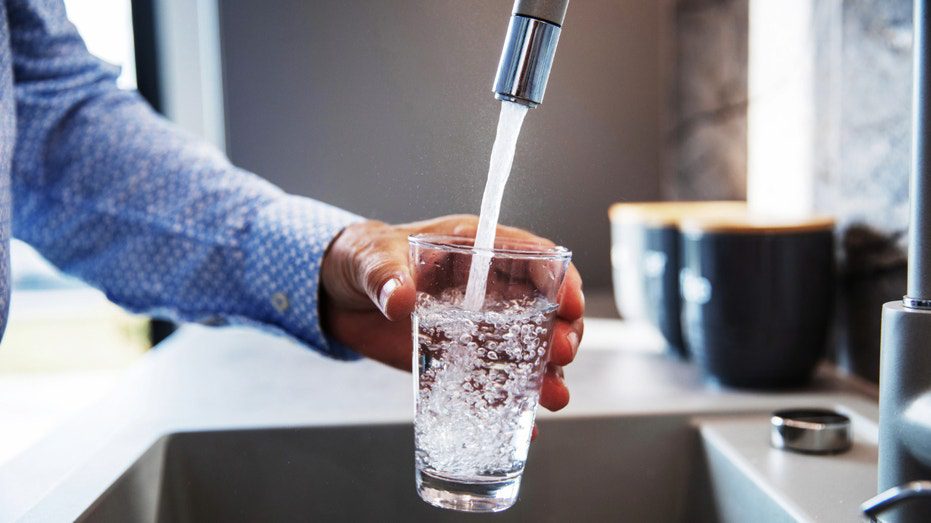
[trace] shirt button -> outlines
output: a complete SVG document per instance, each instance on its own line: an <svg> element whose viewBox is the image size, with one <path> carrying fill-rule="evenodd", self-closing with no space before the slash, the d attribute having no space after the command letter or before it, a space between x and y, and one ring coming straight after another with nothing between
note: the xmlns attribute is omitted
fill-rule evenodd
<svg viewBox="0 0 931 523"><path fill-rule="evenodd" d="M280 313L284 313L289 307L289 301L287 297L283 292L277 292L272 295L271 300L273 307Z"/></svg>

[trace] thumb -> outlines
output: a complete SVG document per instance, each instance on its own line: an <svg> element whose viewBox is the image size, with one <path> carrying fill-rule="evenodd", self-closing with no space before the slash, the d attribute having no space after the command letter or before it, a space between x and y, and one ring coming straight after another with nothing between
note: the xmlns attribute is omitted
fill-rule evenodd
<svg viewBox="0 0 931 523"><path fill-rule="evenodd" d="M408 267L406 243L401 249L394 248L371 251L367 259L363 261L361 269L358 273L359 277L358 285L387 319L395 321L407 318L413 311L416 293L415 286Z"/></svg>

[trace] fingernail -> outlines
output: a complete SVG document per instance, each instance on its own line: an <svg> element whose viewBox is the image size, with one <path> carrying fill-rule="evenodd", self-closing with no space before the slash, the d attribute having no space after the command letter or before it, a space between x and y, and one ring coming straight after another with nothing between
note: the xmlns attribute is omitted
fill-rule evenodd
<svg viewBox="0 0 931 523"><path fill-rule="evenodd" d="M575 356L578 350L579 345L580 341L577 332L571 331L566 336L567 340L572 348L573 356Z"/></svg>
<svg viewBox="0 0 931 523"><path fill-rule="evenodd" d="M390 297L397 288L401 286L401 281L396 278L392 278L385 283L382 287L379 294L379 308L383 314L387 315L387 307Z"/></svg>

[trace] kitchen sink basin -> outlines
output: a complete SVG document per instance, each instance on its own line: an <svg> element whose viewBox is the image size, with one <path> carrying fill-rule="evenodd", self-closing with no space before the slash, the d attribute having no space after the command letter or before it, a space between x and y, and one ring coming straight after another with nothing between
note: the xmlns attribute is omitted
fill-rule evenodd
<svg viewBox="0 0 931 523"><path fill-rule="evenodd" d="M158 440L80 517L84 521L455 521L485 518L506 521L719 521L760 514L767 522L793 519L714 450L706 447L696 422L688 416L629 416L540 421L541 437L533 444L519 499L515 507L498 514L469 515L438 509L421 502L414 490L413 429L409 424L172 433Z"/></svg>
<svg viewBox="0 0 931 523"><path fill-rule="evenodd" d="M397 521L449 521L491 519L506 521L580 521L603 520L656 521L718 521L709 474L698 431L686 416L645 416L639 417L550 420L540 422L541 437L533 444L518 503L513 508L498 514L469 515L434 508L421 501L415 493L413 465L413 430L410 424L175 433L161 438L81 516L83 521Z"/></svg>
<svg viewBox="0 0 931 523"><path fill-rule="evenodd" d="M589 351L574 366L581 379L573 383L573 408L558 414L540 413L540 437L532 446L517 505L502 513L470 515L437 509L421 501L415 492L413 438L410 416L410 377L372 362L335 366L276 339L243 329L214 331L190 326L160 350L150 353L132 377L107 399L0 469L0 520L117 522L258 521L593 521L706 522L859 521L859 504L876 494L878 414L875 398L828 371L807 390L780 393L737 391L706 385L695 368L656 353L609 349ZM852 419L853 447L842 455L814 456L780 451L769 446L770 412L798 407L838 409ZM604 346L628 343L614 324L604 327ZM598 322L587 339L598 340Z"/></svg>

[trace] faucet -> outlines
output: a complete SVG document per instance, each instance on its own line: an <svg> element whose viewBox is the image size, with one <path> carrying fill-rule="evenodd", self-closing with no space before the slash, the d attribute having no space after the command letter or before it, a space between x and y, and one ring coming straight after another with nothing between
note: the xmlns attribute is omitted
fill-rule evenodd
<svg viewBox="0 0 931 523"><path fill-rule="evenodd" d="M542 102L569 0L516 0L513 9L498 68L493 90L497 99L521 104L533 109Z"/></svg>
<svg viewBox="0 0 931 523"><path fill-rule="evenodd" d="M910 214L907 291L902 300L884 304L882 314L880 381L879 477L878 481L879 495L864 503L861 508L868 517L875 518L881 514L885 521L908 522L931 522L931 453L931 191L931 65L931 0L914 0L912 160L910 183Z"/></svg>

